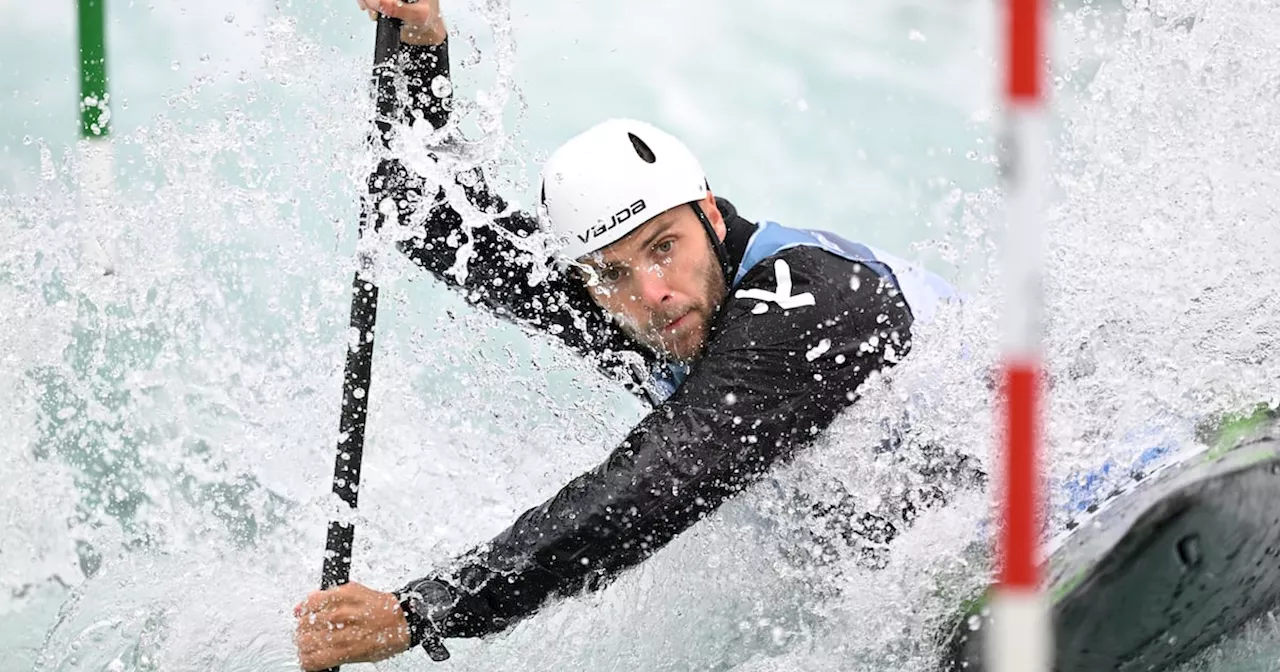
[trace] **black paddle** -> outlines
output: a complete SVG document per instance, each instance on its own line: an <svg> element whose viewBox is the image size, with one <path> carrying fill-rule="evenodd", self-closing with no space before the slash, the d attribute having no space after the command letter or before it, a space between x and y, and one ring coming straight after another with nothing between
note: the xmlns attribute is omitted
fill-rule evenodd
<svg viewBox="0 0 1280 672"><path fill-rule="evenodd" d="M378 294L378 287L363 275L372 263L367 253L358 251L350 314L350 333L355 334L356 342L348 344L344 375L343 396L332 490L354 512L357 506L370 384ZM368 141L372 147L379 142L384 149L389 147L392 120L397 112L391 60L399 49L400 20L381 15L378 20L374 55L373 80L376 96L376 114ZM355 524L333 520L329 523L321 586L327 589L348 583ZM363 238L370 226L380 228L382 215L377 209L384 193L394 193L402 175L401 170L394 160L384 156L370 177L367 194L362 198L359 237Z"/></svg>

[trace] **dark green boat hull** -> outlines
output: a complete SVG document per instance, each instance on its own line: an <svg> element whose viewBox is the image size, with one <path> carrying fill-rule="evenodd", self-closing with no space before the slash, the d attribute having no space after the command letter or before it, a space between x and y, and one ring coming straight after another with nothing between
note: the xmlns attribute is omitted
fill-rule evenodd
<svg viewBox="0 0 1280 672"><path fill-rule="evenodd" d="M1271 410L1229 422L1218 428L1219 440L1215 448L1162 469L1107 502L1057 543L1047 566L1054 632L1054 669L1058 672L1163 670L1184 662L1258 614L1280 603L1280 422ZM943 670L985 670L984 635L992 625L985 608L990 589L969 602L943 632Z"/></svg>

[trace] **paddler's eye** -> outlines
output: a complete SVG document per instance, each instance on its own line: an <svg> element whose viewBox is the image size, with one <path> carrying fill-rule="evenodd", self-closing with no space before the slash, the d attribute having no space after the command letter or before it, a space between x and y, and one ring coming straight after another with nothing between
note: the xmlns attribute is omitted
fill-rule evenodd
<svg viewBox="0 0 1280 672"><path fill-rule="evenodd" d="M608 267L600 271L598 275L601 282L612 285L615 284L622 279L622 270L616 267Z"/></svg>
<svg viewBox="0 0 1280 672"><path fill-rule="evenodd" d="M654 249L658 254L667 255L672 251L674 244L674 239L669 238L655 245Z"/></svg>

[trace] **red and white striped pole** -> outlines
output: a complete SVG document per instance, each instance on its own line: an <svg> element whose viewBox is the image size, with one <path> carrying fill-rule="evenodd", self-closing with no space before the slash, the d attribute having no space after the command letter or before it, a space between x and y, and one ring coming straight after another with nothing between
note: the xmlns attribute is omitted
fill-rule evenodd
<svg viewBox="0 0 1280 672"><path fill-rule="evenodd" d="M1006 403L1003 430L1004 494L1000 543L1001 565L998 588L991 604L992 621L988 630L987 657L994 672L1049 672L1052 664L1052 628L1049 602L1041 590L1039 528L1041 504L1038 456L1041 441L1040 394L1041 367L1042 243L1043 194L1047 180L1046 110L1043 80L1047 12L1042 0L1007 0L1004 151L1001 170L1006 190L1006 237L1003 249L1007 301L1003 337L1003 383Z"/></svg>

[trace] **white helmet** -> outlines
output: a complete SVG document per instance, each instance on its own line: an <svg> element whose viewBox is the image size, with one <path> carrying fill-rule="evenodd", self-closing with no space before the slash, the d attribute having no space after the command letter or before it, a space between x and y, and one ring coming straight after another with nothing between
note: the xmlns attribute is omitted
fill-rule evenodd
<svg viewBox="0 0 1280 672"><path fill-rule="evenodd" d="M541 199L553 234L568 240L559 253L563 258L575 259L608 246L668 209L704 198L708 190L708 183L701 166L690 150L677 139L647 123L626 119L610 119L594 126L566 142L550 156L543 168Z"/></svg>

